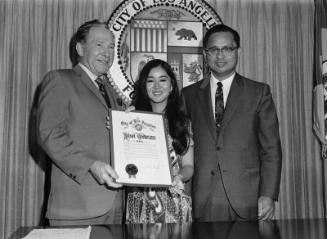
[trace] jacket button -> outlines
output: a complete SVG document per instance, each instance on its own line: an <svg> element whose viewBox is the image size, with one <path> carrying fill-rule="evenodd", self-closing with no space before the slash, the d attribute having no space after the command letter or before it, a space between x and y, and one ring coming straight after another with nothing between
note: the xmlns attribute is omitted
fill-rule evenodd
<svg viewBox="0 0 327 239"><path fill-rule="evenodd" d="M210 172L213 177L215 174L215 172L213 170Z"/></svg>
<svg viewBox="0 0 327 239"><path fill-rule="evenodd" d="M221 150L220 149L219 145L218 147L217 145L217 151Z"/></svg>

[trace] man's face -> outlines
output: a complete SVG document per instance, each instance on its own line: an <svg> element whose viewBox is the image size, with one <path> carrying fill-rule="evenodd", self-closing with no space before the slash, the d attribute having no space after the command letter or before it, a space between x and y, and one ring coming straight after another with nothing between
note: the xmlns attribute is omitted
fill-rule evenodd
<svg viewBox="0 0 327 239"><path fill-rule="evenodd" d="M80 56L80 62L84 65L94 74L98 76L107 73L113 62L114 56L114 49L115 45L114 38L113 34L107 29L103 26L96 26L91 28L86 39L85 43L77 43L76 47L77 51Z"/></svg>
<svg viewBox="0 0 327 239"><path fill-rule="evenodd" d="M212 54L212 52L204 50L203 54L208 65L213 75L219 80L223 80L227 78L232 75L235 71L238 59L238 49L235 47L237 46L233 38L233 34L229 32L218 32L214 33L209 37L206 49L214 49L218 48L220 50L216 50L216 52ZM224 55L222 49L227 48L233 49L230 55Z"/></svg>

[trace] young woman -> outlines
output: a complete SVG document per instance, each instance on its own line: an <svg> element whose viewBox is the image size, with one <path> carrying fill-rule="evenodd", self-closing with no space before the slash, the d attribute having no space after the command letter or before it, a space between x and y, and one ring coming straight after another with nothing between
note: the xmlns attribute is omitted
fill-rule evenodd
<svg viewBox="0 0 327 239"><path fill-rule="evenodd" d="M149 111L163 114L168 131L168 142L170 153L170 159L172 164L173 180L172 186L168 188L128 188L127 193L126 218L126 223L148 223L163 222L167 223L176 222L192 222L191 199L184 191L184 183L192 178L193 172L193 142L190 131L190 122L184 113L180 109L180 100L178 87L175 75L168 63L158 59L147 62L141 71L132 96L134 106L136 110Z"/></svg>

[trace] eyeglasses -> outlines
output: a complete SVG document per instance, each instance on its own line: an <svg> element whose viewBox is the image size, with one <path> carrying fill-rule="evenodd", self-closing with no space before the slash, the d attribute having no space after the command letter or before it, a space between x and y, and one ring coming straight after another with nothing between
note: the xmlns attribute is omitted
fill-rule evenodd
<svg viewBox="0 0 327 239"><path fill-rule="evenodd" d="M212 47L205 49L205 52L209 54L211 56L216 56L220 53L221 53L226 57L231 57L234 52L238 47L234 47L226 46L227 47L220 48L216 47Z"/></svg>

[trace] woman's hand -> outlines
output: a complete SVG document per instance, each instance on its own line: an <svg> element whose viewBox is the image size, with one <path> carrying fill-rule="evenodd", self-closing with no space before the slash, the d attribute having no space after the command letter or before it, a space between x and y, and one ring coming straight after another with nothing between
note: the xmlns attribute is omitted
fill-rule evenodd
<svg viewBox="0 0 327 239"><path fill-rule="evenodd" d="M183 176L181 174L177 174L174 178L172 183L172 187L173 186L177 187L175 188L182 192L184 192L185 188L183 180Z"/></svg>
<svg viewBox="0 0 327 239"><path fill-rule="evenodd" d="M128 113L135 110L135 106L128 106L125 111L127 113Z"/></svg>

